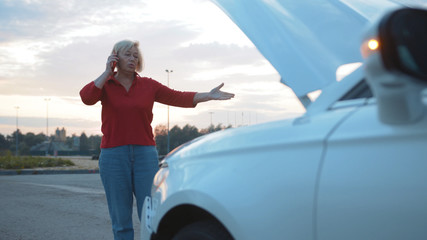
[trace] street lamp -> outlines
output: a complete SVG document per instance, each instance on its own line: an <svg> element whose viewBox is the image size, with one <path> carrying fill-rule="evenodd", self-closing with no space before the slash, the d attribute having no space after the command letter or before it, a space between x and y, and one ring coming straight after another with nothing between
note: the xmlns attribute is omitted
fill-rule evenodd
<svg viewBox="0 0 427 240"><path fill-rule="evenodd" d="M167 105L167 153L169 153L170 149L170 142L169 125L169 105ZM167 87L169 87L169 74L173 72L173 70L169 70L168 69L164 70L167 72Z"/></svg>
<svg viewBox="0 0 427 240"><path fill-rule="evenodd" d="M15 106L16 112L16 150L15 155L18 156L18 152L19 140L18 141L19 136L18 131L19 131L18 124L18 114L19 106Z"/></svg>
<svg viewBox="0 0 427 240"><path fill-rule="evenodd" d="M50 98L46 98L44 99L46 102L46 138L47 140L46 153L44 154L48 155L49 142L48 127L48 104L51 99Z"/></svg>
<svg viewBox="0 0 427 240"><path fill-rule="evenodd" d="M210 125L213 126L212 118L212 114L213 116L214 112L209 112L210 116Z"/></svg>

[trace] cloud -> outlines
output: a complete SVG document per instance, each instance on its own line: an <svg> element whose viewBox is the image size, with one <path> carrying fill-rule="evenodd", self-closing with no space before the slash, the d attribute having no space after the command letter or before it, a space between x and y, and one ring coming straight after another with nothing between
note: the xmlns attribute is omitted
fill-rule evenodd
<svg viewBox="0 0 427 240"><path fill-rule="evenodd" d="M65 95L73 96L78 91L78 86L95 78L103 71L106 59L114 43L125 38L139 40L147 62L147 74L155 74L164 72L155 66L175 67L183 70L177 72L183 72L188 69L190 74L211 66L200 64L202 62L211 62L213 68L221 65L231 65L238 55L241 59L252 59L243 55L246 49L237 47L235 52L233 48L237 46L216 43L198 44L190 44L206 32L202 27L190 21L201 17L199 11L190 11L183 6L185 2L194 4L201 8L219 11L214 5L206 1L182 1L178 3L173 1L153 0L135 3L134 1L69 1L63 2L53 1L8 1L3 3L9 12L17 12L26 14L9 14L1 17L2 26L10 26L2 31L9 35L0 39L0 94ZM221 23L227 17L223 16L217 19ZM24 83L17 87L14 83ZM34 89L38 90L35 94Z"/></svg>
<svg viewBox="0 0 427 240"><path fill-rule="evenodd" d="M3 42L9 41L17 38L24 37L28 36L28 33L33 31L33 23L38 21L42 14L38 8L35 8L28 4L23 1L1 1L0 4L0 41Z"/></svg>
<svg viewBox="0 0 427 240"><path fill-rule="evenodd" d="M180 48L173 52L173 56L181 59L187 62L194 63L196 64L200 62L209 62L210 64L206 66L211 69L219 68L223 67L228 66L230 62L237 65L244 65L253 64L258 62L262 60L259 55L255 47L241 46L236 45L238 44L223 44L216 42L206 43L191 44L185 47Z"/></svg>

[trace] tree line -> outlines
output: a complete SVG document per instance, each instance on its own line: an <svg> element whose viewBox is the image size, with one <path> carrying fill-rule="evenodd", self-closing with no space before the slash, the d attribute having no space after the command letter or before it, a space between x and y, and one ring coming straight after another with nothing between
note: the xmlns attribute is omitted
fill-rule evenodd
<svg viewBox="0 0 427 240"><path fill-rule="evenodd" d="M4 135L0 134L0 155L5 155L10 152L16 155L17 154L16 149L18 150L18 155L31 155L31 147L35 146L44 142L47 140L52 141L54 140L55 136L51 135L48 139L44 133L35 134L31 132L24 134L18 129L10 135ZM101 142L101 136L95 135L87 136L84 132L79 136L74 134L70 137L71 136L66 137L64 144L71 149L73 149L73 154L78 155L87 155L91 153L96 153L100 151L99 147ZM79 139L79 143L76 147L75 140L77 138ZM17 148L16 143L18 143L18 148Z"/></svg>
<svg viewBox="0 0 427 240"><path fill-rule="evenodd" d="M5 155L8 151L16 155L16 137L18 137L18 155L31 155L30 151L31 147L42 143L48 139L44 133L35 134L31 132L23 134L18 130L9 135L3 136L5 135L0 134L0 155ZM169 139L170 145L169 149L172 150L180 145L192 140L203 135L228 128L232 126L224 126L220 124L216 126L212 125L205 129L199 129L196 127L188 124L181 128L176 125L169 130ZM78 155L86 155L99 154L100 150L101 136L97 135L93 135L87 136L84 132L79 136L73 134L71 137L67 136L64 144L74 150L73 154ZM154 130L155 139L159 155L167 155L167 129L165 125L157 125ZM75 146L75 139L79 138L79 145ZM53 135L49 137L49 141L55 140Z"/></svg>

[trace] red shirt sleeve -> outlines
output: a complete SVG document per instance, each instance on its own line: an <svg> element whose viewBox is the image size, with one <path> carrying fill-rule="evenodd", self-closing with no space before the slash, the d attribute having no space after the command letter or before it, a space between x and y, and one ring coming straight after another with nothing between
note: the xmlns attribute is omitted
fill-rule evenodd
<svg viewBox="0 0 427 240"><path fill-rule="evenodd" d="M82 88L80 92L80 96L83 103L87 105L93 105L101 99L102 91L103 90L95 86L94 82L92 81Z"/></svg>
<svg viewBox="0 0 427 240"><path fill-rule="evenodd" d="M196 93L197 92L178 91L167 87L159 83L156 84L158 84L158 88L156 92L155 99L158 102L164 104L178 107L191 108L195 107L194 101L194 97Z"/></svg>

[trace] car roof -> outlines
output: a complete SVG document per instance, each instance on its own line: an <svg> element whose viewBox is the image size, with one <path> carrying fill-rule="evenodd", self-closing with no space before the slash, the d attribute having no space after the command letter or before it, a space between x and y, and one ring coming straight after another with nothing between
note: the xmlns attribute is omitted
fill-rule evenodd
<svg viewBox="0 0 427 240"><path fill-rule="evenodd" d="M375 20L383 13L388 10L400 6L397 0L377 0L373 1L363 0L324 0L320 1L304 0L293 1L281 0L212 0L232 19L249 38L257 48L279 73L283 83L291 88L299 98L311 92L325 88L336 81L336 73L339 66L349 63L362 62L362 58L359 51L363 31L369 23ZM401 2L420 1L418 0L402 0Z"/></svg>

